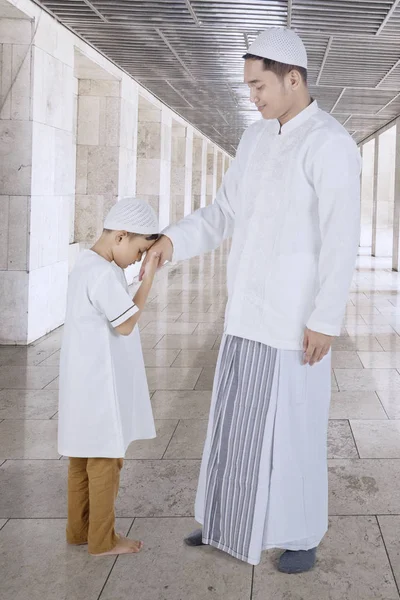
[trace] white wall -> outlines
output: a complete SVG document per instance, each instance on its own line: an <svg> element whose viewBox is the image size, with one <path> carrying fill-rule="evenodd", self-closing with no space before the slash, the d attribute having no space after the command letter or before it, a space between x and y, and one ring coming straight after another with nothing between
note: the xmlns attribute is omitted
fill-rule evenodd
<svg viewBox="0 0 400 600"><path fill-rule="evenodd" d="M363 164L361 184L362 185L361 204L361 236L360 245L364 247L370 247L372 238L372 225L373 203L373 186L374 164L374 155L375 141L372 140L363 146Z"/></svg>
<svg viewBox="0 0 400 600"><path fill-rule="evenodd" d="M379 164L378 175L378 190L377 233L376 256L391 256L393 244L393 222L394 200L394 182L395 160L395 145L396 141L395 126L380 136Z"/></svg>
<svg viewBox="0 0 400 600"><path fill-rule="evenodd" d="M77 219L86 218L87 224L92 217L90 211L84 216L75 195L83 182L75 177L82 171L77 163L77 109L77 55L81 68L87 62L97 65L119 83L118 109L109 116L117 118L119 141L115 160L118 165L114 198L135 194L138 180L144 175L138 173L137 149L138 129L138 97L143 97L160 112L163 131L160 164L161 173L159 203L160 227L167 225L170 217L171 133L172 117L186 127L191 126L150 94L129 76L68 30L30 0L8 0L26 19L0 19L0 44L4 45L2 51L2 96L10 85L21 60L23 66L0 117L0 142L2 159L0 169L3 196L0 196L0 294L3 312L0 321L0 344L27 344L64 323L68 273L80 250L75 236ZM29 46L33 33L35 37L31 49ZM216 166L217 147L213 149ZM196 136L205 137L195 130Z"/></svg>
<svg viewBox="0 0 400 600"><path fill-rule="evenodd" d="M376 256L392 256L393 230L394 190L395 156L396 133L395 126L379 136L379 153L377 199L376 247ZM371 140L363 146L362 198L361 207L361 246L370 247L372 242L373 196L375 140Z"/></svg>
<svg viewBox="0 0 400 600"><path fill-rule="evenodd" d="M0 296L2 308L0 322L0 343L8 339L15 341L26 340L28 324L26 318L29 294L29 221L32 168L31 153L33 128L31 118L31 64L29 46L32 33L32 23L28 20L17 18L0 20L0 56L1 64L0 95L0 157ZM14 87L10 89L14 79Z"/></svg>

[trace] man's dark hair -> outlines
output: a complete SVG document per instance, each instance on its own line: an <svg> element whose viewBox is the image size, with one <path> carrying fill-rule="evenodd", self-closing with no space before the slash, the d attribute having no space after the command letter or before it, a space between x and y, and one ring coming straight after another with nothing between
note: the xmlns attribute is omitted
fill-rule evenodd
<svg viewBox="0 0 400 600"><path fill-rule="evenodd" d="M299 71L304 83L307 83L307 70L306 68L293 65L289 65L275 61L270 59L264 58L248 53L246 53L242 58L246 60L262 60L264 69L265 70L271 71L281 79L293 70Z"/></svg>
<svg viewBox="0 0 400 600"><path fill-rule="evenodd" d="M144 234L140 234L129 232L127 232L129 237L133 238L137 236L143 237L148 241L156 241L160 238L160 234L152 234L148 236ZM103 231L105 233L110 233L113 231L112 230L104 228Z"/></svg>

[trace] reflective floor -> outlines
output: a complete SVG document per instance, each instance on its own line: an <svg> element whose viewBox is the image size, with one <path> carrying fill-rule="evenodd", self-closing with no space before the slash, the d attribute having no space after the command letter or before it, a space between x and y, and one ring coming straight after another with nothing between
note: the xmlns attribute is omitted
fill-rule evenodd
<svg viewBox="0 0 400 600"><path fill-rule="evenodd" d="M145 550L137 556L90 558L84 548L70 548L64 543L67 461L56 451L58 364L62 330L58 330L28 348L0 347L0 597L4 600L116 600L130 598L137 600L390 600L400 598L396 582L400 582L400 277L390 271L390 260L360 256L350 296L342 336L335 341L333 350L332 403L329 435L330 479L330 529L319 550L317 569L301 576L284 576L275 570L277 551L265 553L261 565L253 568L210 548L187 549L181 539L194 528L193 505L216 359L223 327L227 247L213 254L161 272L140 325L158 435L156 440L133 443L127 455L117 507L119 529L145 541Z"/></svg>

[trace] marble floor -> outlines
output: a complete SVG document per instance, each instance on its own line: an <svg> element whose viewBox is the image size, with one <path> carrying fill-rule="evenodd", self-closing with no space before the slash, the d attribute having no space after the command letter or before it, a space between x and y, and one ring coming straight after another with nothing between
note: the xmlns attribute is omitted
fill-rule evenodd
<svg viewBox="0 0 400 600"><path fill-rule="evenodd" d="M194 528L193 505L217 353L223 328L227 247L216 253L161 272L140 325L158 435L156 440L133 443L127 455L117 507L118 529L144 540L146 549L138 556L91 559L84 548L68 548L64 542L67 462L56 450L58 366L62 330L56 331L27 348L0 347L0 597L4 600L206 600L399 600L400 564L400 277L390 271L390 260L360 255L351 290L341 337L334 341L333 354L331 421L329 431L330 529L320 548L317 569L301 576L284 576L275 570L277 551L265 553L261 565L253 568L211 548L187 549L181 539Z"/></svg>

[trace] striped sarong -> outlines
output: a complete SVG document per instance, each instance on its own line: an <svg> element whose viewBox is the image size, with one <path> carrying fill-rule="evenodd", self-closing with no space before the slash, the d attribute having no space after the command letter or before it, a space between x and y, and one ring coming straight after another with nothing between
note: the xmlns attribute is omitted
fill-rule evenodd
<svg viewBox="0 0 400 600"><path fill-rule="evenodd" d="M326 443L330 393L330 355L313 367L303 366L301 352L275 349L261 343L227 335L223 339L216 372L210 417L196 501L196 518L203 526L203 542L251 564L259 564L262 549L275 547L295 550L316 547L327 530L327 482Z"/></svg>
<svg viewBox="0 0 400 600"><path fill-rule="evenodd" d="M239 558L248 556L251 537L258 482L260 461L263 444L266 420L269 407L277 350L256 342L228 336L221 357L221 377L217 384L213 434L208 467L208 476L206 500L206 520L202 535L211 543L222 549L227 547Z"/></svg>

